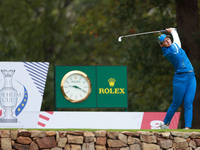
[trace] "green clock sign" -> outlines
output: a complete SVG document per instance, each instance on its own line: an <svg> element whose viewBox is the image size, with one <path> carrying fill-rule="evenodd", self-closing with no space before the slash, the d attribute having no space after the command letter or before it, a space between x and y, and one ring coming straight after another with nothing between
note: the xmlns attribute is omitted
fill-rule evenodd
<svg viewBox="0 0 200 150"><path fill-rule="evenodd" d="M54 75L55 73L55 108L127 108L128 104L127 91L127 66L55 66Z"/></svg>

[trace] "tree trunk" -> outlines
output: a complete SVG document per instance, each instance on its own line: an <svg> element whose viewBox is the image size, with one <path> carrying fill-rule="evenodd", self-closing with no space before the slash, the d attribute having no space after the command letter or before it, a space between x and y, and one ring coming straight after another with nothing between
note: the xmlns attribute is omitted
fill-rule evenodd
<svg viewBox="0 0 200 150"><path fill-rule="evenodd" d="M199 15L198 4L197 0L176 0L176 8L177 22L177 26L178 32L180 36L182 47L186 52L193 65L194 69L196 70L197 86L196 94L194 102L193 115L193 121L192 128L199 129L200 127L200 116L199 118L200 110L200 76L199 72L197 72L199 69L199 65L196 64L200 64L200 49L199 51L200 46L197 41L198 40L200 28L199 27ZM182 116L184 115L182 110L181 118L183 118ZM184 127L184 123L183 122L182 127L183 128ZM182 109L183 111L183 107L181 107Z"/></svg>

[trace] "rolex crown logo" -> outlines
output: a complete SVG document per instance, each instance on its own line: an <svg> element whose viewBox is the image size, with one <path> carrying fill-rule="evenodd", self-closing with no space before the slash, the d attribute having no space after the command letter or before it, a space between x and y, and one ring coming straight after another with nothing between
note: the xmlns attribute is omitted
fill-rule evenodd
<svg viewBox="0 0 200 150"><path fill-rule="evenodd" d="M115 83L116 80L113 78L111 78L108 80L110 87L113 87Z"/></svg>

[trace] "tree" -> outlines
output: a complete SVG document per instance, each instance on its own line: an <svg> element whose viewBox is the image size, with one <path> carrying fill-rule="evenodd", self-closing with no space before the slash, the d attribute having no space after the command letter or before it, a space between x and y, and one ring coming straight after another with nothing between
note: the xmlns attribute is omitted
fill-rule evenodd
<svg viewBox="0 0 200 150"><path fill-rule="evenodd" d="M186 52L192 63L193 64L196 75L197 81L197 85L196 96L194 102L194 107L193 111L194 115L193 122L193 128L200 128L200 123L199 125L200 120L199 116L200 112L200 86L200 66L200 50L199 52L200 45L198 40L199 40L200 33L199 20L199 16L198 1L196 0L189 0L191 1L185 0L176 0L176 6L177 22L177 26L181 37L182 45L183 48ZM184 124L181 126L184 127ZM182 109L183 111L183 106Z"/></svg>
<svg viewBox="0 0 200 150"><path fill-rule="evenodd" d="M64 0L51 1L45 0L43 1L39 0L31 1L27 0L21 1L8 1L0 0L0 15L1 19L0 30L0 49L1 47L0 59L3 61L35 61L44 62L42 61L50 62L49 72L48 73L47 82L44 95L43 106L45 110L53 110L54 93L53 86L53 66L56 64L63 64L64 57L63 53L67 55L71 52L66 49L67 42L66 39L66 35L69 31L69 26L73 20L65 15L68 10L71 0Z"/></svg>
<svg viewBox="0 0 200 150"><path fill-rule="evenodd" d="M0 59L8 61L46 61L50 62L50 67L47 79L42 107L42 110L54 110L54 89L53 85L54 81L54 65L128 65L128 94L129 106L128 111L167 111L172 99L172 88L173 68L169 62L163 56L161 50L156 40L159 34L155 34L126 38L120 44L117 40L120 35L123 35L164 29L168 27L177 27L179 31L183 47L192 61L199 83L199 52L197 48L200 42L199 33L197 1L187 1L173 0L164 1L156 0L100 0L96 1L86 0L65 0L47 1L49 0L19 1L12 0L10 1L0 0L0 15L1 19L0 30L0 49L1 47ZM195 107L199 105L199 95L197 91L195 102ZM194 114L194 120L197 120L197 114ZM194 111L199 111L194 107ZM197 90L199 92L199 85Z"/></svg>

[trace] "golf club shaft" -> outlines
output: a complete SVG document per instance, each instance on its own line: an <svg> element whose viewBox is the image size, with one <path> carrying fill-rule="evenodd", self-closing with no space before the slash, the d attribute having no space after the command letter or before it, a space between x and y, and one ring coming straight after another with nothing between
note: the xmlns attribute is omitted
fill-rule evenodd
<svg viewBox="0 0 200 150"><path fill-rule="evenodd" d="M143 35L148 34L157 33L162 32L166 32L166 30L161 30L157 31L153 31L141 33L133 34L128 35L120 36L118 40L121 41L121 38L133 36Z"/></svg>

